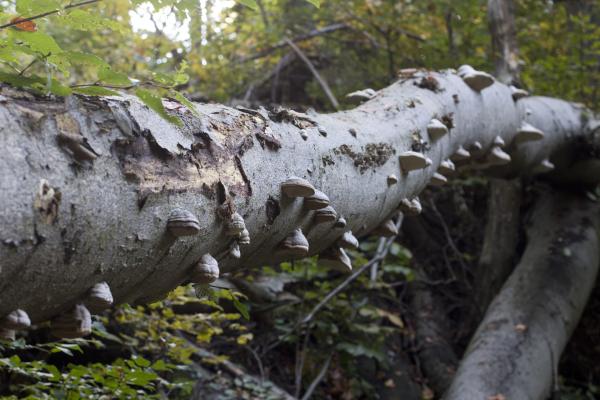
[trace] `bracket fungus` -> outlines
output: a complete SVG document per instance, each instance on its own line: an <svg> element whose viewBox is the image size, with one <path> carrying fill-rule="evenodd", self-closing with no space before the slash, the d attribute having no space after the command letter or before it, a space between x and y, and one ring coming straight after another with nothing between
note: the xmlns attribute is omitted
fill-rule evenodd
<svg viewBox="0 0 600 400"><path fill-rule="evenodd" d="M208 284L212 283L218 279L220 272L217 260L209 254L207 253L200 258L199 262L194 265L190 278L191 282L198 284Z"/></svg>
<svg viewBox="0 0 600 400"><path fill-rule="evenodd" d="M229 250L229 254L232 258L236 259L240 259L241 255L241 252L239 244L237 241L233 241L230 245Z"/></svg>
<svg viewBox="0 0 600 400"><path fill-rule="evenodd" d="M398 183L398 179L396 175L392 174L389 174L387 178L387 184L390 186L395 184Z"/></svg>
<svg viewBox="0 0 600 400"><path fill-rule="evenodd" d="M446 125L439 120L434 118L430 122L427 126L427 131L429 135L429 136L432 140L436 140L440 138L448 133L448 129Z"/></svg>
<svg viewBox="0 0 600 400"><path fill-rule="evenodd" d="M91 334L91 323L92 325L91 315L88 309L82 304L78 304L68 312L64 313L52 320L51 325L51 332L53 336L60 338L80 338Z"/></svg>
<svg viewBox="0 0 600 400"><path fill-rule="evenodd" d="M0 328L11 330L22 330L26 329L30 327L31 323L30 319L28 315L25 311L20 309L16 309L5 316L0 322Z"/></svg>
<svg viewBox="0 0 600 400"><path fill-rule="evenodd" d="M406 151L399 156L400 164L402 170L406 173L415 170L427 168L428 166L432 164L432 161L419 152L411 151Z"/></svg>
<svg viewBox="0 0 600 400"><path fill-rule="evenodd" d="M359 241L358 240L353 234L351 231L346 231L338 241L337 243L340 247L345 248L351 248L358 249L359 245Z"/></svg>
<svg viewBox="0 0 600 400"><path fill-rule="evenodd" d="M414 197L416 198L410 199L405 198L401 201L398 208L405 216L414 216L419 215L422 211L422 207L418 197Z"/></svg>
<svg viewBox="0 0 600 400"><path fill-rule="evenodd" d="M474 90L479 92L484 89L490 86L494 83L494 78L489 74L481 71L477 71L469 65L462 65L458 70L458 74L469 87Z"/></svg>
<svg viewBox="0 0 600 400"><path fill-rule="evenodd" d="M529 96L529 92L523 89L518 88L512 85L510 87L512 97L514 101L516 101L522 98Z"/></svg>
<svg viewBox="0 0 600 400"><path fill-rule="evenodd" d="M537 165L533 168L533 172L538 174L547 173L551 171L555 168L554 164L547 159L545 159L542 161Z"/></svg>
<svg viewBox="0 0 600 400"><path fill-rule="evenodd" d="M304 201L304 205L307 209L312 210L316 210L321 209L327 207L330 203L329 197L322 192L317 189L314 194L305 198Z"/></svg>
<svg viewBox="0 0 600 400"><path fill-rule="evenodd" d="M226 230L226 234L229 236L240 236L242 232L246 229L245 223L243 217L238 213L236 212L231 215L230 219L227 223Z"/></svg>
<svg viewBox="0 0 600 400"><path fill-rule="evenodd" d="M455 167L454 163L450 160L449 159L441 162L438 168L438 172L443 175L446 176L451 176L455 171Z"/></svg>
<svg viewBox="0 0 600 400"><path fill-rule="evenodd" d="M7 340L15 340L16 336L16 334L15 330L0 328L0 339Z"/></svg>
<svg viewBox="0 0 600 400"><path fill-rule="evenodd" d="M288 235L280 244L279 249L284 253L293 256L303 257L308 255L309 248L309 244L307 239L302 232L301 228L297 228Z"/></svg>
<svg viewBox="0 0 600 400"><path fill-rule="evenodd" d="M521 143L531 141L535 141L542 140L545 136L543 132L527 122L523 122L520 128L515 137L515 143Z"/></svg>
<svg viewBox="0 0 600 400"><path fill-rule="evenodd" d="M496 136L494 139L493 144L494 146L503 147L505 146L505 142L503 138L499 136Z"/></svg>
<svg viewBox="0 0 600 400"><path fill-rule="evenodd" d="M371 232L372 234L381 236L386 237L392 237L398 235L398 230L396 227L395 222L391 219L389 219L385 221Z"/></svg>
<svg viewBox="0 0 600 400"><path fill-rule="evenodd" d="M437 172L433 174L430 181L430 184L434 186L441 186L447 183L447 179L445 176L438 172Z"/></svg>
<svg viewBox="0 0 600 400"><path fill-rule="evenodd" d="M337 219L337 212L331 206L327 206L327 207L320 209L315 212L314 219L317 224L321 223L332 222L336 221Z"/></svg>
<svg viewBox="0 0 600 400"><path fill-rule="evenodd" d="M469 159L471 156L470 152L463 147L464 146L459 146L459 147L451 157L452 160L456 161L460 161Z"/></svg>
<svg viewBox="0 0 600 400"><path fill-rule="evenodd" d="M198 234L201 230L199 222L195 215L191 213L191 212L181 208L175 208L170 213L167 223L167 229L174 237L189 236Z"/></svg>
<svg viewBox="0 0 600 400"><path fill-rule="evenodd" d="M342 247L331 247L323 253L319 255L319 263L323 265L331 268L335 270L348 273L352 271L352 265L350 259Z"/></svg>
<svg viewBox="0 0 600 400"><path fill-rule="evenodd" d="M487 158L488 163L492 165L503 165L507 164L511 162L511 157L508 153L504 152L500 146L494 146L490 152Z"/></svg>
<svg viewBox="0 0 600 400"><path fill-rule="evenodd" d="M284 181L281 185L281 189L283 193L287 196L291 198L300 197L307 197L311 196L315 194L315 189L312 184L306 180L302 178L296 177L291 177Z"/></svg>
<svg viewBox="0 0 600 400"><path fill-rule="evenodd" d="M245 227L239 235L238 242L241 245L249 245L251 242L249 232Z"/></svg>
<svg viewBox="0 0 600 400"><path fill-rule="evenodd" d="M374 89L368 88L367 89L355 91L350 93L346 95L346 98L360 101L365 100L369 100L373 98L376 94L377 93Z"/></svg>
<svg viewBox="0 0 600 400"><path fill-rule="evenodd" d="M96 284L89 290L88 295L84 302L85 304L92 313L97 313L109 308L112 306L114 300L109 286L106 282L101 282Z"/></svg>
<svg viewBox="0 0 600 400"><path fill-rule="evenodd" d="M308 135L306 130L305 129L301 129L300 131L300 135L302 139L306 141L308 139Z"/></svg>
<svg viewBox="0 0 600 400"><path fill-rule="evenodd" d="M334 225L335 228L345 228L347 224L347 223L346 219L342 216L340 216L337 220Z"/></svg>

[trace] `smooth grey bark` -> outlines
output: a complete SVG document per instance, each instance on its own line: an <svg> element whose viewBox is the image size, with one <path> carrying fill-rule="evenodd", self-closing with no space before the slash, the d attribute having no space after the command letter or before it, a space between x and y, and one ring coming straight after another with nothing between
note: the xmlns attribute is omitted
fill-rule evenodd
<svg viewBox="0 0 600 400"><path fill-rule="evenodd" d="M447 400L478 400L500 395L507 399L540 400L548 398L560 355L576 325L594 285L599 263L599 237L600 217L598 205L586 199L584 195L546 192L537 199L528 233L528 242L525 252L516 268L488 309L485 317L471 341L450 388L444 397Z"/></svg>
<svg viewBox="0 0 600 400"><path fill-rule="evenodd" d="M489 185L487 219L484 234L484 240L477 268L474 274L475 282L474 286L476 302L481 312L479 319L512 271L517 257L516 251L520 232L520 223L521 193L522 189L520 180L507 180L491 179Z"/></svg>
<svg viewBox="0 0 600 400"><path fill-rule="evenodd" d="M395 212L401 199L415 196L426 186L440 163L462 146L467 148L476 141L489 150L496 135L504 138L514 162L494 172L502 174L532 174L532 168L550 156L560 171L581 158L576 145L592 139L585 109L560 100L538 97L513 101L509 88L497 83L479 93L471 89L452 71L433 73L420 71L378 92L374 98L353 110L327 114L296 115L285 110L267 115L213 104L197 104L198 118L173 102L166 106L184 119L182 128L170 125L135 99L70 97L65 99L37 98L4 88L0 102L0 148L4 149L0 164L0 316L20 307L29 313L33 322L43 321L81 301L92 284L107 280L117 303L149 301L188 280L190 269L206 252L218 258L222 272L278 262L287 257L277 252L278 245L293 229L301 227L309 239L311 255L325 250L347 230L363 236ZM313 213L304 209L300 200L282 197L279 184L292 175L304 177L329 196L332 206L349 222L345 229L334 228L333 223L314 225ZM231 240L225 234L224 221L217 215L219 182L229 190L232 205L243 215L253 243L242 248L240 260L226 256ZM201 234L176 240L166 234L165 227L170 210L182 206L199 217ZM430 167L405 174L400 170L398 156L409 149L421 149L433 161ZM547 136L539 142L511 144L523 119L543 130ZM451 133L431 143L424 128L434 116L452 121ZM388 186L387 175L396 174L400 182Z"/></svg>

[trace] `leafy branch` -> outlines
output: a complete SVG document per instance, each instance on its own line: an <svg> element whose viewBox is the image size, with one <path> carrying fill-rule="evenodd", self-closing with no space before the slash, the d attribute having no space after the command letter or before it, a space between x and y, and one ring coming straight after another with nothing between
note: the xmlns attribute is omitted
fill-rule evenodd
<svg viewBox="0 0 600 400"><path fill-rule="evenodd" d="M48 16L60 13L62 11L95 3L102 1L103 0L87 0L79 3L71 4L68 5L63 8L50 11L26 18L21 18L14 20L9 23L0 26L0 30L20 24L28 21L32 21L38 19Z"/></svg>

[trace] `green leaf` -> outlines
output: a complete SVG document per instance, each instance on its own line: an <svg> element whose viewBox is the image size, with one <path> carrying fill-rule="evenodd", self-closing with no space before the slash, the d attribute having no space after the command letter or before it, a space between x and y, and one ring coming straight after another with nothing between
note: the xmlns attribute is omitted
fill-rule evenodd
<svg viewBox="0 0 600 400"><path fill-rule="evenodd" d="M248 307L237 299L237 297L233 296L233 304L234 306L241 315L247 320L249 320L250 316L248 311Z"/></svg>
<svg viewBox="0 0 600 400"><path fill-rule="evenodd" d="M125 74L118 72L114 71L109 68L101 68L98 73L98 77L100 81L104 83L109 85L124 86L131 86L132 84L131 80Z"/></svg>
<svg viewBox="0 0 600 400"><path fill-rule="evenodd" d="M81 87L73 88L73 91L77 93L89 96L120 96L122 95L118 92L105 88L101 86L89 86L87 87Z"/></svg>
<svg viewBox="0 0 600 400"><path fill-rule="evenodd" d="M320 0L305 0L315 6L316 8L320 8Z"/></svg>
<svg viewBox="0 0 600 400"><path fill-rule="evenodd" d="M169 122L175 125L180 126L182 123L180 119L174 116L169 115L164 108L161 97L150 91L141 88L136 90L135 94L143 103L158 114L164 119Z"/></svg>
<svg viewBox="0 0 600 400"><path fill-rule="evenodd" d="M106 69L110 69L110 65L103 60L99 57L93 54L80 52L64 52L69 61L73 64L81 65L85 65L95 67Z"/></svg>
<svg viewBox="0 0 600 400"><path fill-rule="evenodd" d="M93 31L105 28L121 32L125 29L117 22L108 18L101 17L97 13L93 13L79 9L74 9L68 13L64 15L60 18L67 27L83 31Z"/></svg>
<svg viewBox="0 0 600 400"><path fill-rule="evenodd" d="M173 98L190 110L194 115L199 116L199 115L193 103L186 98L182 93L173 90L169 93Z"/></svg>
<svg viewBox="0 0 600 400"><path fill-rule="evenodd" d="M12 30L9 35L15 40L22 43L33 51L42 55L47 56L53 54L55 55L64 52L52 37L41 32L29 32Z"/></svg>
<svg viewBox="0 0 600 400"><path fill-rule="evenodd" d="M256 1L257 0L235 0L238 2L242 4L255 11L258 11L259 9L258 5Z"/></svg>
<svg viewBox="0 0 600 400"><path fill-rule="evenodd" d="M50 11L56 10L61 8L61 4L60 0L18 0L16 4L16 10L20 15L25 16L30 16Z"/></svg>
<svg viewBox="0 0 600 400"><path fill-rule="evenodd" d="M51 92L52 93L59 96L66 96L72 93L72 90L54 79L50 78L50 79L42 77L36 76L25 77L20 75L0 72L0 81L4 82L16 87L33 89L41 93Z"/></svg>

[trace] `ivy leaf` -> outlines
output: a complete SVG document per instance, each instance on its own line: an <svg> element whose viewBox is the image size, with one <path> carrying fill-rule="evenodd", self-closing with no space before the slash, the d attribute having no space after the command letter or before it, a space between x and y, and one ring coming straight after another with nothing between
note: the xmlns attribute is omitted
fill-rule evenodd
<svg viewBox="0 0 600 400"><path fill-rule="evenodd" d="M305 0L315 6L316 8L320 8L320 0Z"/></svg>
<svg viewBox="0 0 600 400"><path fill-rule="evenodd" d="M238 2L255 11L258 11L259 9L258 5L256 1L257 0L235 0Z"/></svg>
<svg viewBox="0 0 600 400"><path fill-rule="evenodd" d="M86 87L81 87L73 88L73 91L77 93L89 96L122 96L119 92L105 88L101 86L90 86Z"/></svg>
<svg viewBox="0 0 600 400"><path fill-rule="evenodd" d="M164 108L161 97L150 91L141 88L136 90L135 94L142 102L164 119L169 122L175 125L180 126L182 123L180 119L174 116L168 114Z"/></svg>

